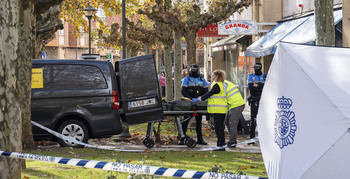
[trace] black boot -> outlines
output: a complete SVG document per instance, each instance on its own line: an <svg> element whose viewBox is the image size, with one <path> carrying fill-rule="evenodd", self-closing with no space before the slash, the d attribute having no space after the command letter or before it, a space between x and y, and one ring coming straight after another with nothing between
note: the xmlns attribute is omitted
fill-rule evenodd
<svg viewBox="0 0 350 179"><path fill-rule="evenodd" d="M197 143L197 144L206 145L208 144L203 140L202 135L199 136L197 136L197 140L198 138Z"/></svg>
<svg viewBox="0 0 350 179"><path fill-rule="evenodd" d="M184 145L184 138L180 138L178 144L179 145Z"/></svg>

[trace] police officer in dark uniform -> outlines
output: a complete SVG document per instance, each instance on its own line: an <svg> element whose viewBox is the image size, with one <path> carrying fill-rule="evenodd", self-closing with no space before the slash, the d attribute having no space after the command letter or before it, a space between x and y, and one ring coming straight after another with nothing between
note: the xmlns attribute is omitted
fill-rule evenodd
<svg viewBox="0 0 350 179"><path fill-rule="evenodd" d="M198 65L193 63L190 67L190 71L188 76L184 78L181 87L181 92L183 96L191 99L193 98L197 98L208 92L208 85L206 80L200 75ZM195 116L196 122L197 143L198 144L207 145L207 143L203 140L202 133L202 129L201 125L202 119L202 114L197 114L199 115ZM184 131L185 135L187 130L189 120L182 122L183 133ZM178 144L183 145L183 140L180 140Z"/></svg>
<svg viewBox="0 0 350 179"><path fill-rule="evenodd" d="M255 137L256 122L257 112L258 114L259 103L262 92L264 85L266 77L266 76L262 71L262 64L258 62L256 63L255 63L253 67L255 72L249 75L247 82L248 82L248 87L250 94L249 98L248 96L248 101L250 105L251 109L251 118L250 133L250 137L251 139Z"/></svg>

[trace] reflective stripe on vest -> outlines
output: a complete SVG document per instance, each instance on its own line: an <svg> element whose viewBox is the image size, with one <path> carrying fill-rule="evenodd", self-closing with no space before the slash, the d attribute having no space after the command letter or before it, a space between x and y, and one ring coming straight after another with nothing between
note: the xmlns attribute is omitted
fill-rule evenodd
<svg viewBox="0 0 350 179"><path fill-rule="evenodd" d="M226 97L224 96L213 96L210 98L215 98L226 99Z"/></svg>
<svg viewBox="0 0 350 179"><path fill-rule="evenodd" d="M220 105L210 104L212 105L208 105L208 107L227 107L227 105Z"/></svg>
<svg viewBox="0 0 350 179"><path fill-rule="evenodd" d="M208 113L213 113L226 114L227 112L227 102L224 89L223 84L222 82L217 82L212 84L212 88L215 84L218 84L220 88L220 92L217 94L212 95L208 100L208 105L207 107Z"/></svg>
<svg viewBox="0 0 350 179"><path fill-rule="evenodd" d="M239 93L238 87L237 87L232 83L228 81L224 80L225 84L227 84L226 95L228 106L228 110L232 109L232 108L240 106L245 104L245 103L240 92Z"/></svg>

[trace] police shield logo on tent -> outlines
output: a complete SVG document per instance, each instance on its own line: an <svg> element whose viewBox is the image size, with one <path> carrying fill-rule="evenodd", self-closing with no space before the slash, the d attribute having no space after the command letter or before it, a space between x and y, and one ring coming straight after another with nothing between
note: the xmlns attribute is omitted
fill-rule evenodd
<svg viewBox="0 0 350 179"><path fill-rule="evenodd" d="M282 98L278 98L277 103L279 110L277 110L275 116L276 116L275 120L274 129L274 140L277 145L282 149L284 147L288 145L293 144L294 140L295 133L297 129L295 117L295 113L292 111L290 109L293 104L292 100L289 98L285 98L283 95Z"/></svg>

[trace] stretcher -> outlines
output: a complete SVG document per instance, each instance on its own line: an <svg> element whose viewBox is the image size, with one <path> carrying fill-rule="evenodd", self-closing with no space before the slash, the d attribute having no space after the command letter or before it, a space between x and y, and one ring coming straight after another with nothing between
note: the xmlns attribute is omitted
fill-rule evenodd
<svg viewBox="0 0 350 179"><path fill-rule="evenodd" d="M181 123L181 117L185 118L185 116L191 116L187 118L184 120L189 120L194 116L199 115L197 114L207 115L208 113L206 109L207 103L205 102L194 103L192 102L187 98L182 98L182 100L179 100L167 103L163 103L163 112L164 116L172 116L175 118L175 122L179 133L179 137L178 135L179 140L183 140L185 145L190 148L194 148L196 145L196 141L190 137L184 134ZM152 138L152 134L155 122L149 122L148 125L147 130L146 137L143 142L143 143L147 148L151 148L154 146L154 142Z"/></svg>

